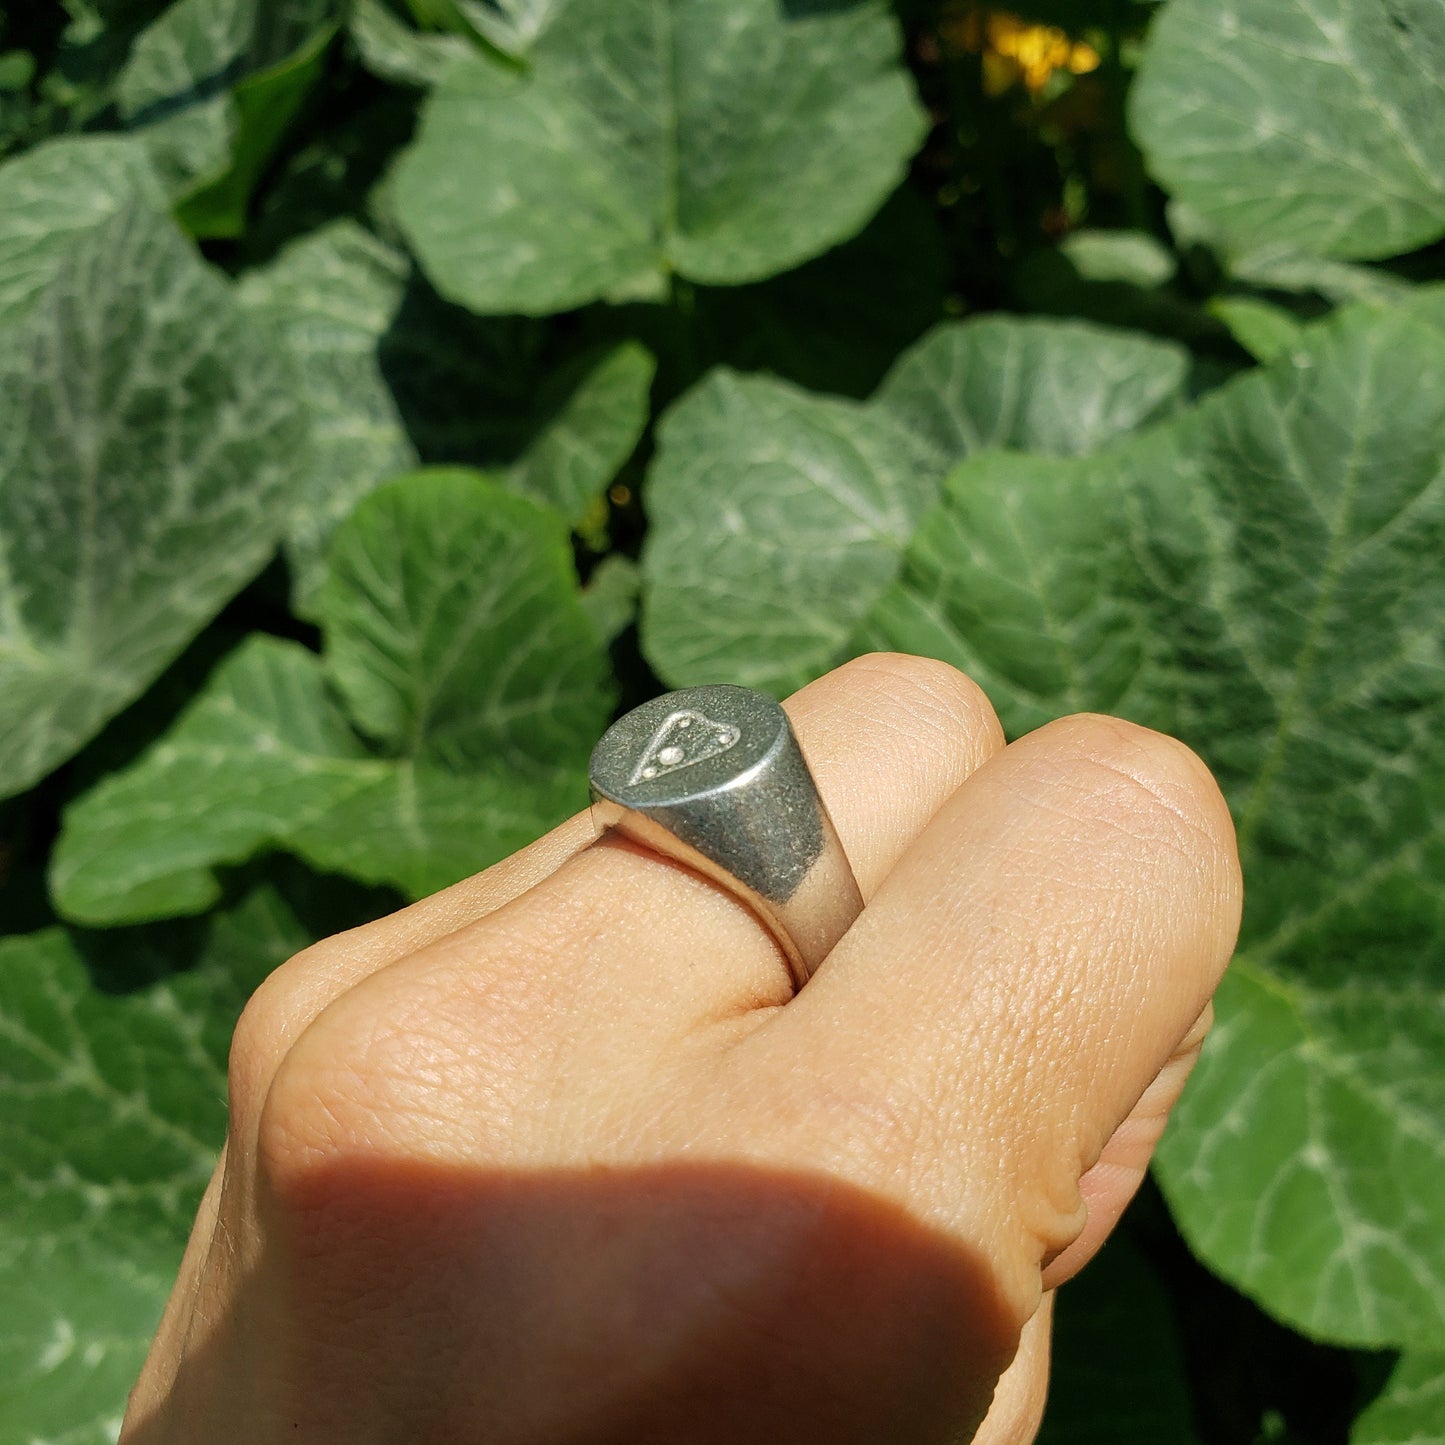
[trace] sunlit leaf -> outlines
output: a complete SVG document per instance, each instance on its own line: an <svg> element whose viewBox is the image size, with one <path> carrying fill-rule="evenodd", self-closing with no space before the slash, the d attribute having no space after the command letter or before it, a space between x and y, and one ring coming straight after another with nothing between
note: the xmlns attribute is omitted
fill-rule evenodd
<svg viewBox="0 0 1445 1445"><path fill-rule="evenodd" d="M548 313L598 298L661 297L672 274L715 285L754 281L799 264L859 230L896 184L921 134L921 114L898 59L898 30L874 0L780 8L771 0L619 0L602 6L573 0L546 25L522 69L477 56L449 68L428 102L419 139L395 178L398 217L440 292L481 312Z"/></svg>

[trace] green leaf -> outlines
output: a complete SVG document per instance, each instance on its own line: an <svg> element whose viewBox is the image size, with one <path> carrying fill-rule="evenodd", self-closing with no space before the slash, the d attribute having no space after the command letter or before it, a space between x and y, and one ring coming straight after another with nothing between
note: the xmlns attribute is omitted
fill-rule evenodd
<svg viewBox="0 0 1445 1445"><path fill-rule="evenodd" d="M1076 706L1112 709L1181 735L1210 761L1234 806L1248 887L1242 949L1218 998L1219 1024L1158 1153L1158 1173L1182 1230L1206 1263L1286 1320L1316 1336L1369 1345L1437 1343L1445 1326L1445 1243L1426 1202L1445 1195L1445 906L1437 883L1445 867L1445 668L1438 622L1445 599L1445 334L1400 312L1357 309L1306 331L1298 348L1209 396L1191 411L1110 453L1079 462L983 457L961 470L860 641L931 652L981 674L1011 732Z"/></svg>
<svg viewBox="0 0 1445 1445"><path fill-rule="evenodd" d="M285 543L298 598L308 606L324 574L325 549L334 530L360 499L386 477L415 465L417 457L377 358L378 342L400 308L408 271L406 259L351 221L343 221L317 231L287 248L272 265L243 276L238 295L246 308L287 346L297 361L313 429L314 461L294 499Z"/></svg>
<svg viewBox="0 0 1445 1445"><path fill-rule="evenodd" d="M542 370L533 323L480 321L417 292L407 258L352 221L337 221L288 246L275 261L244 276L239 292L244 303L296 356L314 423L316 462L295 503L286 543L300 607L310 613L324 572L326 547L338 523L382 481L422 460L461 461L489 467L519 492L551 504L576 523L630 454L647 422L653 359L635 342L587 352L550 372Z"/></svg>
<svg viewBox="0 0 1445 1445"><path fill-rule="evenodd" d="M324 816L352 792L374 785L389 765L370 756L330 697L320 659L298 644L256 634L222 662L168 732L134 764L104 779L67 808L62 836L51 859L50 886L59 911L76 922L108 924L203 912L221 896L215 869L281 845L316 815Z"/></svg>
<svg viewBox="0 0 1445 1445"><path fill-rule="evenodd" d="M1144 288L1161 286L1173 279L1178 266L1173 253L1151 234L1139 231L1077 230L1060 241L1059 250L1083 280L1100 283L1122 283Z"/></svg>
<svg viewBox="0 0 1445 1445"><path fill-rule="evenodd" d="M509 774L501 768L458 774L421 762L402 759L339 800L327 814L299 824L288 846L318 867L368 883L394 885L413 899L425 897L512 854L588 803L585 768L558 768L535 774ZM589 736L594 739L607 722L605 707Z"/></svg>
<svg viewBox="0 0 1445 1445"><path fill-rule="evenodd" d="M890 581L918 519L937 493L936 475L927 453L885 413L857 403L816 396L767 377L744 377L720 368L672 408L661 424L646 493L650 524L643 555L645 586L641 626L646 656L672 687L726 681L784 694L825 670L843 650L860 615Z"/></svg>
<svg viewBox="0 0 1445 1445"><path fill-rule="evenodd" d="M21 790L65 759L144 688L272 553L284 521L287 481L305 457L306 432L289 371L239 313L226 285L204 265L167 220L133 204L73 242L23 324L4 334L0 357L0 795Z"/></svg>
<svg viewBox="0 0 1445 1445"><path fill-rule="evenodd" d="M153 165L173 195L185 190L197 176L217 173L225 167L236 125L228 88L244 69L254 20L255 0L177 0L139 34L115 83L115 101L121 119L147 149Z"/></svg>
<svg viewBox="0 0 1445 1445"><path fill-rule="evenodd" d="M202 930L112 935L68 934L59 928L0 941L0 1289L7 1306L0 1336L0 1411L7 1439L97 1445L114 1440L122 1411L177 1269L193 1215L224 1136L227 1053L232 1026L247 996L269 971L315 939L318 910L325 933L362 919L351 900L332 899L315 884L259 887Z"/></svg>
<svg viewBox="0 0 1445 1445"><path fill-rule="evenodd" d="M480 766L529 771L583 768L610 701L598 639L582 609L567 531L555 514L468 473L437 470L405 479L371 496L336 537L320 605L329 674L358 726L394 755L426 759L457 771Z"/></svg>
<svg viewBox="0 0 1445 1445"><path fill-rule="evenodd" d="M1019 735L1061 714L1089 710L1138 715L1150 708L1149 678L1140 676L1151 641L1148 623L1139 616L1137 567L1128 517L1117 479L1108 464L1065 466L1032 456L987 455L963 464L947 480L941 502L924 518L911 542L898 581L884 592L856 634L852 650L897 649L945 658L968 673L984 689L1012 735Z"/></svg>
<svg viewBox="0 0 1445 1445"><path fill-rule="evenodd" d="M1250 297L1227 296L1215 299L1210 305L1210 310L1225 323L1236 340L1259 361L1268 362L1286 353L1300 342L1304 324L1298 317L1283 307Z"/></svg>
<svg viewBox="0 0 1445 1445"><path fill-rule="evenodd" d="M546 379L537 401L537 414L544 418L533 441L506 472L514 490L548 504L576 524L631 455L650 418L650 389L656 364L649 352L636 342L623 342L601 355L586 353Z"/></svg>
<svg viewBox="0 0 1445 1445"><path fill-rule="evenodd" d="M1419 319L1445 332L1445 282L1417 287L1408 298L1407 306L1410 313Z"/></svg>
<svg viewBox="0 0 1445 1445"><path fill-rule="evenodd" d="M35 57L28 52L19 50L10 50L0 54L0 92L22 92L29 87L36 73Z"/></svg>
<svg viewBox="0 0 1445 1445"><path fill-rule="evenodd" d="M874 399L881 408L934 449L944 467L973 452L1002 447L1061 455L1088 453L1173 408L1182 400L1189 355L1176 344L1085 323L1003 317L987 317L938 327L896 364Z"/></svg>
<svg viewBox="0 0 1445 1445"><path fill-rule="evenodd" d="M560 0L455 0L458 10L477 33L509 55L524 55L561 8Z"/></svg>
<svg viewBox="0 0 1445 1445"><path fill-rule="evenodd" d="M609 644L634 621L641 588L641 571L638 565L627 556L613 552L599 562L582 593L582 604L599 637Z"/></svg>
<svg viewBox="0 0 1445 1445"><path fill-rule="evenodd" d="M1382 268L1269 247L1230 259L1229 274L1241 283L1264 289L1318 294L1337 306L1363 301L1384 305L1405 304L1413 289L1410 282Z"/></svg>
<svg viewBox="0 0 1445 1445"><path fill-rule="evenodd" d="M51 866L51 890L60 911L74 920L113 923L202 911L219 895L218 868L276 848L292 851L320 868L423 895L504 857L586 801L585 760L612 704L603 647L581 608L564 523L475 474L420 472L367 497L335 537L333 571L321 596L328 653L325 661L297 644L255 635L221 664L174 726L133 764L103 780L69 806ZM367 747L356 725L381 746Z"/></svg>
<svg viewBox="0 0 1445 1445"><path fill-rule="evenodd" d="M335 26L327 26L310 37L291 55L276 64L250 74L235 85L231 97L236 126L228 163L216 174L204 174L179 198L175 216L191 235L204 238L237 238L245 232L248 206L253 191L307 97L324 72L326 54L335 35Z"/></svg>
<svg viewBox="0 0 1445 1445"><path fill-rule="evenodd" d="M466 53L466 44L456 36L431 34L412 29L396 16L383 0L355 0L348 21L349 32L364 65L379 78L401 85L426 88L435 83L452 60Z"/></svg>
<svg viewBox="0 0 1445 1445"><path fill-rule="evenodd" d="M14 325L33 307L62 264L71 246L130 203L147 203L159 212L165 205L164 194L141 145L119 137L65 137L45 143L0 167L0 326Z"/></svg>
<svg viewBox="0 0 1445 1445"><path fill-rule="evenodd" d="M1445 1354L1404 1354L1392 1371L1383 1391L1356 1420L1350 1434L1350 1445L1445 1445Z"/></svg>
<svg viewBox="0 0 1445 1445"><path fill-rule="evenodd" d="M1105 1442L1156 1442L1161 1445L1196 1445L1190 1389L1167 1293L1161 1280L1125 1233L1112 1237L1097 1258L1057 1293L1048 1401L1037 1445L1101 1445Z"/></svg>
<svg viewBox="0 0 1445 1445"><path fill-rule="evenodd" d="M1440 76L1445 73L1445 7L1428 0L1168 0L1151 32L1132 94L1132 128L1158 181L1217 226L1237 250L1271 244L1334 257L1373 258L1401 254L1445 235L1445 108L1440 105Z"/></svg>
<svg viewBox="0 0 1445 1445"><path fill-rule="evenodd" d="M330 0L293 0L279 4L262 4L260 0L177 0L140 33L115 83L116 103L123 122L146 144L153 162L178 202L177 216L195 236L239 236L250 192L308 91L320 76L322 56L336 28L329 21Z"/></svg>
<svg viewBox="0 0 1445 1445"><path fill-rule="evenodd" d="M1177 403L1185 375L1186 353L1171 344L1082 324L990 318L938 327L898 362L871 403L862 406L799 391L772 380L716 371L674 407L662 424L646 497L651 526L644 552L643 642L650 662L672 686L728 681L784 693L838 662L864 616L891 583L918 523L937 497L941 478L957 459L978 448L1010 446L1070 453L1089 450Z"/></svg>
<svg viewBox="0 0 1445 1445"><path fill-rule="evenodd" d="M760 279L795 266L858 231L897 183L922 133L922 114L899 64L897 27L874 0L780 9L772 0L620 0L599 6L574 0L543 30L523 71L477 57L454 65L428 100L418 141L396 173L396 212L426 270L442 293L480 312L550 313L597 299L661 298L673 274L707 284L731 285Z"/></svg>

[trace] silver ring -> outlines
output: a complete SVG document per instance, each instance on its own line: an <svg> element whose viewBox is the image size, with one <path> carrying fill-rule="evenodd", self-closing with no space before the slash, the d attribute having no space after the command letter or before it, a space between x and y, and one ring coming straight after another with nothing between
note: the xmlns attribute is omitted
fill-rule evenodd
<svg viewBox="0 0 1445 1445"><path fill-rule="evenodd" d="M860 913L863 900L833 825L783 709L767 695L737 686L717 685L672 692L641 705L615 722L595 745L589 767L594 820L600 832L609 828L652 850L694 868L724 886L751 907L775 937L787 959L796 988L801 988Z"/></svg>

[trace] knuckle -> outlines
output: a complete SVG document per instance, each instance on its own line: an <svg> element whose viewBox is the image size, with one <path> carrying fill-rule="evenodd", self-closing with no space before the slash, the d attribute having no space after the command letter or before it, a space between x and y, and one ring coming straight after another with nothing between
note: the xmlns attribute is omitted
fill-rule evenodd
<svg viewBox="0 0 1445 1445"><path fill-rule="evenodd" d="M1211 771L1193 750L1173 736L1115 717L1080 713L1049 726L1061 735L1073 757L1099 771L1111 807L1155 824L1172 821L1177 831L1188 835L1218 858L1232 860L1235 855L1234 829L1228 806Z"/></svg>
<svg viewBox="0 0 1445 1445"><path fill-rule="evenodd" d="M1003 732L996 714L983 689L966 674L946 662L926 656L889 652L863 654L848 666L894 702L903 702L914 716L948 738L980 739L992 749L1003 745Z"/></svg>
<svg viewBox="0 0 1445 1445"><path fill-rule="evenodd" d="M271 1079L309 1015L306 998L312 966L321 955L322 945L316 944L304 950L269 974L252 994L241 1013L233 1032L228 1061L228 1087L233 1134L253 1119Z"/></svg>
<svg viewBox="0 0 1445 1445"><path fill-rule="evenodd" d="M280 1195L301 1193L317 1175L367 1159L426 1158L436 1162L503 1158L518 1142L518 1103L528 1092L528 1031L505 997L495 998L480 980L471 985L444 970L398 982L379 977L329 1007L283 1055L266 1090L255 1129L258 1170Z"/></svg>
<svg viewBox="0 0 1445 1445"><path fill-rule="evenodd" d="M383 1123L395 1103L393 1084L395 1061L388 1056L393 1027L374 1023L370 1031L337 1027L330 1018L319 1021L279 1060L260 1107L255 1130L257 1169L278 1195L295 1194L307 1180L334 1162L355 1155L381 1142Z"/></svg>

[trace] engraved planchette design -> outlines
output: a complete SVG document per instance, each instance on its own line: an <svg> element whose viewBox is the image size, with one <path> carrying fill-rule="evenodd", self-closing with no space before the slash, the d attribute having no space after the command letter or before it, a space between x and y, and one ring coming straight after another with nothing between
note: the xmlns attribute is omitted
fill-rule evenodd
<svg viewBox="0 0 1445 1445"><path fill-rule="evenodd" d="M683 709L670 714L652 735L629 779L630 786L684 769L719 755L734 746L741 737L741 729L731 724L718 722L693 709Z"/></svg>

